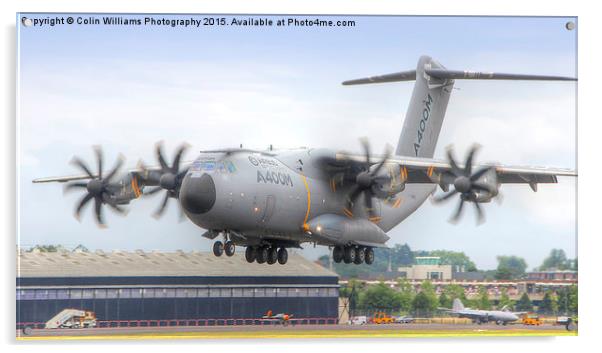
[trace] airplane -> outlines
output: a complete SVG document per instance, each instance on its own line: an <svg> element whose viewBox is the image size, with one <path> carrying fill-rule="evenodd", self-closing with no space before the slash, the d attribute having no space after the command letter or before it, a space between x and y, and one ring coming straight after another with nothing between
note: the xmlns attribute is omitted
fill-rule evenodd
<svg viewBox="0 0 602 353"><path fill-rule="evenodd" d="M500 164L476 164L472 161L479 146L471 148L464 163L457 162L450 147L446 150L447 160L433 159L434 153L449 99L456 80L518 80L573 81L578 79L567 77L448 70L429 56L421 56L414 70L342 82L344 86L352 85L415 81L412 95L396 149L387 148L383 155L373 156L367 139L360 140L364 152L360 154L324 148L274 149L256 150L241 147L201 151L193 162L183 162L182 157L188 145L179 147L171 164L167 162L160 142L154 147L158 165L149 167L140 162L136 167L120 174L124 159L121 155L112 169L104 173L102 150L96 146L97 171L93 172L83 160L75 156L71 163L84 174L36 179L34 183L57 182L66 183L64 191L83 190L84 195L75 208L75 216L79 221L81 209L93 200L95 217L99 226L104 227L103 204L120 214L125 214L124 205L137 198L165 191L161 205L153 216L161 217L170 198L177 200L182 215L204 230L203 236L214 241L213 249L214 256L233 256L237 246L245 247L245 258L249 263L286 264L288 257L287 249L300 247L306 243L330 247L335 263L373 264L375 247L386 247L387 233L418 209L439 187L445 194L432 198L436 203L456 198L460 200L451 222L459 221L465 202L474 204L479 224L484 221L484 215L480 205L498 197L500 184L528 184L535 192L539 183L557 183L559 176L577 177L575 170L552 168L505 166Z"/></svg>
<svg viewBox="0 0 602 353"><path fill-rule="evenodd" d="M474 322L479 324L491 322L494 322L498 325L506 325L511 322L519 321L519 316L527 312L512 312L508 310L507 306L505 306L500 310L482 310L465 308L462 302L459 298L455 298L453 301L452 309L438 307L439 310L448 312L462 318L470 318Z"/></svg>
<svg viewBox="0 0 602 353"><path fill-rule="evenodd" d="M281 313L274 315L273 315L271 310L267 310L269 311L262 317L263 320L274 321L279 324L286 325L284 326L288 325L289 321L293 316L294 315L289 314Z"/></svg>

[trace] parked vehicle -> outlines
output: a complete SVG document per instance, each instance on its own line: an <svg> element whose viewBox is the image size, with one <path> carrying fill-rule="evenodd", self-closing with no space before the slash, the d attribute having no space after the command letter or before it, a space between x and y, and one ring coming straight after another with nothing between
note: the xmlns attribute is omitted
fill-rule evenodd
<svg viewBox="0 0 602 353"><path fill-rule="evenodd" d="M372 322L376 324L391 324L395 322L394 318L383 312L376 312L372 318Z"/></svg>
<svg viewBox="0 0 602 353"><path fill-rule="evenodd" d="M402 324L406 323L410 323L414 321L414 318L407 316L398 316L400 317L395 317L395 323L399 323Z"/></svg>
<svg viewBox="0 0 602 353"><path fill-rule="evenodd" d="M543 322L539 316L535 314L524 314L521 320L522 324L527 325L531 325L538 326L543 324Z"/></svg>
<svg viewBox="0 0 602 353"><path fill-rule="evenodd" d="M366 316L355 316L357 317L353 317L348 321L349 325L364 325L368 323L368 320Z"/></svg>

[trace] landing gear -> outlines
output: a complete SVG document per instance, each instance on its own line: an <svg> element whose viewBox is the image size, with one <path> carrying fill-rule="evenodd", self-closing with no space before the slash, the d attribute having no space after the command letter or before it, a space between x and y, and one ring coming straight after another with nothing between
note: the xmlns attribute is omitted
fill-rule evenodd
<svg viewBox="0 0 602 353"><path fill-rule="evenodd" d="M333 259L335 263L339 263L343 260L344 254L344 252L343 247L339 246L335 246L333 249Z"/></svg>
<svg viewBox="0 0 602 353"><path fill-rule="evenodd" d="M235 253L235 244L231 241L227 241L224 245L224 249L227 256L230 257L234 255Z"/></svg>
<svg viewBox="0 0 602 353"><path fill-rule="evenodd" d="M288 257L288 253L286 249L287 248L280 248L277 253L277 259L279 264L283 265L287 263Z"/></svg>
<svg viewBox="0 0 602 353"><path fill-rule="evenodd" d="M371 247L365 249L365 263L369 265L371 265L374 261L375 257L373 248L369 248Z"/></svg>
<svg viewBox="0 0 602 353"><path fill-rule="evenodd" d="M354 262L355 262L356 254L355 248L352 246L346 246L344 250L344 262L347 264Z"/></svg>
<svg viewBox="0 0 602 353"><path fill-rule="evenodd" d="M268 250L268 254L267 263L271 265L272 264L276 263L278 260L278 253L277 248L274 247L270 247Z"/></svg>
<svg viewBox="0 0 602 353"><path fill-rule="evenodd" d="M245 251L245 258L248 263L251 263L255 261L257 252L254 247L248 246Z"/></svg>
<svg viewBox="0 0 602 353"><path fill-rule="evenodd" d="M259 247L256 254L256 259L257 263L261 264L266 262L268 259L268 247L262 246L263 247Z"/></svg>
<svg viewBox="0 0 602 353"><path fill-rule="evenodd" d="M220 257L223 254L224 250L224 246L222 242L220 241L216 241L213 246L213 252L216 257Z"/></svg>
<svg viewBox="0 0 602 353"><path fill-rule="evenodd" d="M365 248L361 247L357 247L356 249L355 247L355 258L354 263L359 265L363 263L365 259Z"/></svg>

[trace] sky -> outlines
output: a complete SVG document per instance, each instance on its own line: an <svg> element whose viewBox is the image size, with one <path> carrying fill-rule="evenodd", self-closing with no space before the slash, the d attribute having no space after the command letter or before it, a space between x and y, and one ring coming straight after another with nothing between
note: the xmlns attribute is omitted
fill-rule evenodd
<svg viewBox="0 0 602 353"><path fill-rule="evenodd" d="M428 54L450 69L576 76L576 32L565 29L566 18L428 17L321 17L320 19L355 20L355 27L254 27L208 26L197 27L70 25L23 27L18 18L18 119L19 245L47 244L84 245L90 249L196 250L209 251L212 242L200 236L205 231L188 222L179 223L174 202L160 221L150 216L160 202L160 197L133 201L125 218L106 211L107 229L97 229L90 208L84 210L81 224L72 216L79 194L63 195L61 184L31 184L34 178L79 173L68 163L75 154L93 164L92 145L103 145L107 165L122 152L132 168L141 159L154 164L153 145L161 139L170 158L180 142L192 144L186 159L193 159L197 150L225 147L282 148L305 146L360 151L359 137L367 137L376 152L397 142L412 89L412 82L346 87L339 85L343 80L413 69L420 55ZM446 146L453 145L460 159L474 142L482 145L477 161L508 164L576 168L576 83L559 82L456 81L434 157L443 158ZM536 194L527 186L502 186L503 201L484 205L488 222L478 227L471 207L457 226L448 223L456 202L436 206L427 201L415 214L389 232L389 244L406 243L413 249L464 251L481 269L494 269L497 255L517 255L525 258L530 269L539 265L552 248L563 248L569 257L576 257L576 179L559 177L559 184L541 186ZM311 259L328 252L324 247L309 247L302 253ZM153 18L188 19L191 15L171 16L154 15ZM58 16L41 14L23 14L32 19ZM146 16L122 15L128 18L142 18ZM273 21L289 16L272 16ZM81 15L86 18L103 15Z"/></svg>

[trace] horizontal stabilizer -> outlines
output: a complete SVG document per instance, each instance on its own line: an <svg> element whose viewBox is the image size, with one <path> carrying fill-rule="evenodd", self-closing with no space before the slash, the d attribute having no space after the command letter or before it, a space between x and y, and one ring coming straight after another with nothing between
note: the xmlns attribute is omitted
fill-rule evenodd
<svg viewBox="0 0 602 353"><path fill-rule="evenodd" d="M553 81L577 81L577 78L558 76L537 75L500 73L486 72L453 70L441 69L425 69L425 73L433 77L441 79L468 79L491 80L530 80Z"/></svg>
<svg viewBox="0 0 602 353"><path fill-rule="evenodd" d="M411 71L406 71L377 76L370 77L345 81L341 84L346 85L352 85L362 84L381 83L393 82L406 81L412 81L416 79L416 70L409 70Z"/></svg>
<svg viewBox="0 0 602 353"><path fill-rule="evenodd" d="M425 74L436 80L453 80L457 79L478 80L528 80L551 81L577 81L577 78L560 76L521 74L498 73L461 70L450 70L438 68L427 68L423 70ZM341 84L346 85L352 85L395 82L406 81L412 81L416 80L416 70L406 71L376 76L345 81Z"/></svg>

